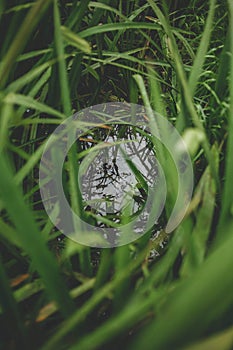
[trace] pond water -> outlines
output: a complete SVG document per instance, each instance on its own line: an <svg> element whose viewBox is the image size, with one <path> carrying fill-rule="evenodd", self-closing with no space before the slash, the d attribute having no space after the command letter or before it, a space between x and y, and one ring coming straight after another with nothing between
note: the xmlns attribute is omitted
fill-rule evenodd
<svg viewBox="0 0 233 350"><path fill-rule="evenodd" d="M157 230L166 199L166 180L162 169L156 158L156 151L157 143L149 128L148 119L143 108L138 106L123 104L117 105L107 104L94 106L77 113L63 122L54 132L47 144L41 161L40 174L41 192L44 206L50 218L59 230L78 243L94 247L113 247L127 244L136 240L145 234ZM76 172L78 187L74 196L78 196L76 211L72 209L71 202L72 194L70 190L69 182ZM76 164L77 169L70 172L73 160ZM73 177L73 187L76 181ZM48 166L53 171L48 171Z"/></svg>
<svg viewBox="0 0 233 350"><path fill-rule="evenodd" d="M119 221L121 216L128 205L128 211L131 206L129 215L133 216L141 210L147 198L148 186L152 186L158 173L158 169L155 154L155 150L148 137L142 134L140 129L129 125L111 125L104 134L98 130L92 130L91 134L81 138L81 145L82 149L90 149L90 154L86 158L84 164L81 161L80 171L82 175L80 177L80 182L83 198L86 205L86 209L107 217ZM102 141L102 148L96 153L92 152L93 146Z"/></svg>

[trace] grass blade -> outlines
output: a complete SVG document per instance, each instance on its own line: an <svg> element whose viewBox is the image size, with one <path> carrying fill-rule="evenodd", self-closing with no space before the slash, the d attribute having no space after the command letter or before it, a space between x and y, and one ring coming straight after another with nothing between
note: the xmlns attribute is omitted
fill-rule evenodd
<svg viewBox="0 0 233 350"><path fill-rule="evenodd" d="M69 44L75 47L81 51L87 54L90 54L91 52L91 48L89 43L78 35L70 30L66 27L65 26L61 26L61 31L64 38Z"/></svg>
<svg viewBox="0 0 233 350"><path fill-rule="evenodd" d="M189 87L191 96L193 96L199 79L202 72L203 65L206 57L207 52L209 45L211 35L211 31L213 27L213 21L215 10L216 2L215 0L211 0L210 3L210 8L208 14L204 31L202 35L201 41L199 46L197 52L190 74L188 82Z"/></svg>
<svg viewBox="0 0 233 350"><path fill-rule="evenodd" d="M15 104L29 108L58 117L63 119L64 118L64 114L45 104L37 101L30 96L21 95L21 94L10 93L4 98L4 102L11 104Z"/></svg>
<svg viewBox="0 0 233 350"><path fill-rule="evenodd" d="M73 310L73 306L70 298L63 281L58 271L58 268L51 254L46 246L34 221L32 213L30 211L23 201L22 196L19 190L16 186L11 172L4 156L1 154L0 161L1 174L0 185L0 192L2 200L14 224L17 229L20 240L25 250L30 257L34 266L38 271L44 282L51 299L55 301L64 316L69 315Z"/></svg>

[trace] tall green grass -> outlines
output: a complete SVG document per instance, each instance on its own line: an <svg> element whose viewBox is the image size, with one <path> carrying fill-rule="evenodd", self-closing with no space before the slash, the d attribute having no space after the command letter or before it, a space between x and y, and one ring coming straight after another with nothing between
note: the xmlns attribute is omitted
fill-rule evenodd
<svg viewBox="0 0 233 350"><path fill-rule="evenodd" d="M205 4L199 1L187 1L184 8L177 2L136 1L37 1L32 3L16 2L0 2L0 36L4 39L0 48L0 228L0 335L1 346L6 349L30 348L55 349L102 349L123 347L127 349L231 349L233 344L232 325L233 300L232 211L233 206L231 184L233 173L231 155L233 135L232 117L233 109L233 9L232 0L221 2L212 0ZM162 229L157 239L146 235L137 241L122 247L111 249L96 249L83 246L63 237L53 226L43 208L39 194L38 167L47 139L56 126L75 112L95 104L110 101L123 101L143 104L168 118L183 136L187 144L193 164L195 180L194 194L184 220L168 237ZM81 215L85 215L77 178L78 171L77 152L74 146L69 154L66 166L69 176L67 186L72 209ZM157 152L169 183L164 221L173 207L176 191L172 163L163 159L163 151ZM130 162L131 171L139 176L136 165ZM152 258L155 251L160 253Z"/></svg>

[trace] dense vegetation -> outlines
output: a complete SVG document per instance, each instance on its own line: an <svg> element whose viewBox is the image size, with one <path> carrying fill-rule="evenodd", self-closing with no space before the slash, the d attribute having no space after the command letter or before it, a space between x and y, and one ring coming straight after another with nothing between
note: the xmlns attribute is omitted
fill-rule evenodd
<svg viewBox="0 0 233 350"><path fill-rule="evenodd" d="M1 0L0 5L0 202L0 343L3 349L120 349L185 349L199 350L212 349L231 350L233 345L233 253L233 202L232 189L233 165L231 153L233 146L233 2L211 0L207 2L191 0L179 1L130 0L74 1L38 0L33 2ZM47 139L56 126L68 117L86 107L110 101L129 102L144 105L166 117L184 137L192 159L194 175L194 194L185 218L169 236L162 230L153 240L147 235L130 244L112 249L100 249L83 246L63 236L50 222L41 202L38 178L39 163ZM71 206L83 205L75 184L75 163L73 157L68 157L67 189ZM169 193L162 221L166 220L175 199ZM172 171L169 163L162 162L166 174ZM137 174L137 169L131 163L131 170Z"/></svg>

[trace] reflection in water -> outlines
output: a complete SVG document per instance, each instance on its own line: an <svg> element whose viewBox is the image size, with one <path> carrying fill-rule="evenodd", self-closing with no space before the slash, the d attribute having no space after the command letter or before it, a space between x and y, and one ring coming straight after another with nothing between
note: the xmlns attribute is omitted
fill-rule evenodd
<svg viewBox="0 0 233 350"><path fill-rule="evenodd" d="M80 179L80 184L87 211L107 218L115 222L120 222L123 214L127 211L129 219L134 216L142 210L147 198L147 192L148 186L152 186L156 180L158 169L155 156L155 151L150 140L150 135L144 133L142 129L128 125L114 125L107 129L92 129L88 134L80 137L81 149L90 151L86 157L86 166ZM102 147L95 153L97 143ZM82 161L80 167L82 170Z"/></svg>
<svg viewBox="0 0 233 350"><path fill-rule="evenodd" d="M76 242L93 247L112 247L121 246L135 241L147 232L146 241L151 233L152 238L158 230L158 221L163 213L167 194L166 179L161 166L156 161L156 152L158 145L162 143L160 134L169 133L169 140L172 133L157 122L157 117L154 124L150 125L148 117L144 108L130 105L118 106L107 104L103 106L98 105L76 114L58 127L53 134L44 153L40 168L40 178L43 182L43 200L46 209L52 221L59 229ZM79 184L79 188L75 186Z"/></svg>

